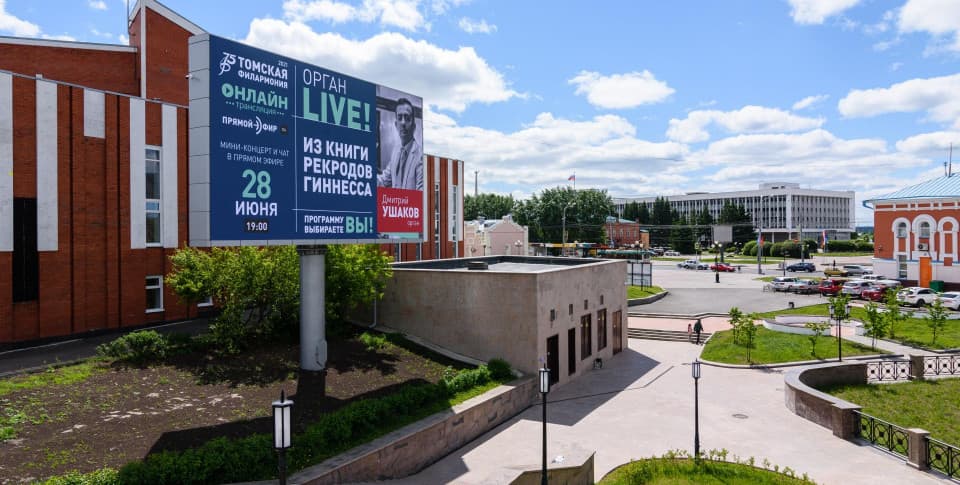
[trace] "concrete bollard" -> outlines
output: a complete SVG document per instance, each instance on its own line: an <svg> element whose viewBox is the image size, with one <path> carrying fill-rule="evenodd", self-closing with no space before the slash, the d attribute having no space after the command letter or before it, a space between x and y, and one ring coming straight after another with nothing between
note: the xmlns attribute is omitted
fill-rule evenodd
<svg viewBox="0 0 960 485"><path fill-rule="evenodd" d="M928 453L927 440L929 436L929 432L923 429L911 428L906 430L908 434L908 442L907 465L921 471L929 469L928 462Z"/></svg>

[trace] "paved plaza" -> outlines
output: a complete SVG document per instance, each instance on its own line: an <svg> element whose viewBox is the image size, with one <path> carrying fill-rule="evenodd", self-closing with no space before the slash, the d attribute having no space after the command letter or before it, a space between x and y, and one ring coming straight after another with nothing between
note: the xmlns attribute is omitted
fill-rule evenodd
<svg viewBox="0 0 960 485"><path fill-rule="evenodd" d="M630 339L629 348L600 368L548 394L548 456L551 461L578 448L595 452L595 477L597 481L614 468L633 459L656 456L675 449L693 450L693 384L689 363L697 358L702 347L684 342L666 342ZM952 483L933 474L910 469L903 460L874 448L835 438L829 430L793 414L784 404L784 369L742 369L704 366L699 386L701 450L728 449L730 456L751 457L807 474L818 483L852 485ZM692 313L724 313L733 305L749 312L785 308L790 300L798 306L826 300L819 297L764 293L756 271L722 274L718 285L712 272L676 269L674 264L659 263L654 270L654 284L667 288L672 294L654 304L631 308L630 326L685 329ZM419 473L390 483L405 484L441 483L478 484L502 483L509 470L540 469L541 405L536 405ZM730 328L724 318L708 316L703 321L708 332ZM639 315L646 313L658 314L657 319Z"/></svg>

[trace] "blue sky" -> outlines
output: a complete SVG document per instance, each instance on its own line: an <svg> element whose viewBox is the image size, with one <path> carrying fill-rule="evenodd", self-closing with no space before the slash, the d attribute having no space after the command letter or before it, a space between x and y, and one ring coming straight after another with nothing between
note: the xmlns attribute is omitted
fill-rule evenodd
<svg viewBox="0 0 960 485"><path fill-rule="evenodd" d="M577 188L604 188L614 197L665 195L694 191L749 190L766 181L796 182L807 188L856 191L858 201L941 175L951 141L960 163L960 0L792 0L540 2L465 0L286 0L228 1L166 0L163 4L210 32L422 96L427 106L424 133L426 152L465 160L470 185L477 170L480 190L524 197L563 184L575 172ZM124 0L0 0L0 35L55 38L91 42L125 43ZM858 208L857 225L872 225L872 213Z"/></svg>

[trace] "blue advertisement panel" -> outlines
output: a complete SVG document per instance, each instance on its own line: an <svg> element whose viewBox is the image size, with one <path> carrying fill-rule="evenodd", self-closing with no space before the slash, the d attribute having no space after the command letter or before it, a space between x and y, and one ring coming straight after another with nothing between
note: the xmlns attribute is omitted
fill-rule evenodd
<svg viewBox="0 0 960 485"><path fill-rule="evenodd" d="M209 239L213 241L346 240L420 237L423 189L421 179L406 186L383 184L392 166L422 165L422 151L409 149L422 143L422 99L399 92L398 99L378 99L378 85L218 37L209 36ZM397 133L383 133L391 143L404 145L394 161L381 161L381 119L384 105L393 108ZM416 220L402 227L416 227L416 231L377 227L388 213ZM382 196L392 190L404 190L406 207L383 207L398 198Z"/></svg>

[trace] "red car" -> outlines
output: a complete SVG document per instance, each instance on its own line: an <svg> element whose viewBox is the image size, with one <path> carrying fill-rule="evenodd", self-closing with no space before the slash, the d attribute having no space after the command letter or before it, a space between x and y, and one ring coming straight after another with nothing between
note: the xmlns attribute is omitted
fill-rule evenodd
<svg viewBox="0 0 960 485"><path fill-rule="evenodd" d="M826 278L821 281L818 290L821 296L828 296L826 295L834 296L840 293L845 280L835 279L830 278Z"/></svg>
<svg viewBox="0 0 960 485"><path fill-rule="evenodd" d="M736 268L733 266L726 263L716 263L710 265L710 271L729 272L735 272Z"/></svg>
<svg viewBox="0 0 960 485"><path fill-rule="evenodd" d="M861 293L861 299L877 302L881 301L885 299L885 293L888 289L893 288L895 289L895 286L881 283L875 283L868 288L863 290Z"/></svg>

